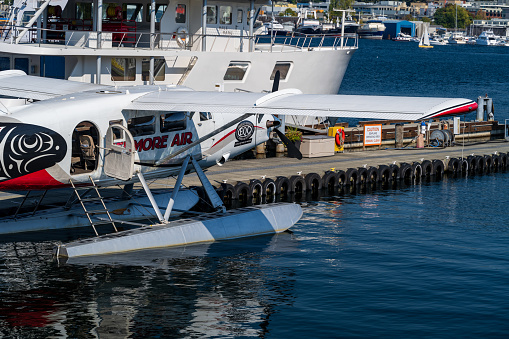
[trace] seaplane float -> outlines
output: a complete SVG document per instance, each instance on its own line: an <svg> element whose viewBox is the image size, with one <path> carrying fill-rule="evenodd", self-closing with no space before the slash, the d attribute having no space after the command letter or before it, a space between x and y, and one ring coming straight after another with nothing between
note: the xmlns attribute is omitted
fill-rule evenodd
<svg viewBox="0 0 509 339"><path fill-rule="evenodd" d="M0 191L46 191L66 188L75 196L62 206L4 218L0 222L1 234L92 225L96 236L86 239L58 245L54 251L57 257L72 257L113 253L150 248L183 245L286 231L300 219L302 211L298 204L275 203L225 211L222 201L202 170L220 164L270 139L273 131L290 147L295 147L279 130L280 122L277 116L289 115L414 120L475 112L477 105L473 100L452 98L396 97L342 95L305 95L295 89L278 90L278 73L270 93L247 93L201 92L178 86L143 86L117 87L30 76L20 70L0 71L0 95L7 99L0 99ZM132 221L147 216L135 213L122 198L110 203L102 198L100 190L113 185L122 185L128 196L134 183L141 183L146 197L145 205L159 220L151 225L138 224ZM199 199L192 190L180 189L183 177L192 172L197 174L214 212L203 214L195 218L170 220L170 216L191 209ZM146 181L175 175L177 179L173 189L160 194L153 194ZM115 226L119 223L130 223L136 227L121 231ZM112 232L101 234L107 226L98 226L107 222ZM95 198L87 198L83 192L96 192Z"/></svg>

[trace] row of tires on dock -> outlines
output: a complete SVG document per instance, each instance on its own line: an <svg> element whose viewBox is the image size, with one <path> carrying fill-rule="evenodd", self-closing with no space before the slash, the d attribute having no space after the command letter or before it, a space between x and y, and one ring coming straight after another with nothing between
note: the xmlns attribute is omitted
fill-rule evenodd
<svg viewBox="0 0 509 339"><path fill-rule="evenodd" d="M360 187L367 187L372 190L381 187L391 188L402 182L407 185L416 184L426 180L441 180L446 172L455 176L476 175L499 171L507 169L508 163L508 155L504 153L480 156L469 156L465 158L449 158L444 161L440 160L424 160L420 162L393 164L389 165L369 166L344 170L330 170L321 175L317 173L309 173L304 175L280 176L274 179L266 177L264 180L252 179L248 182L238 182L234 185L224 182L217 190L227 208L247 206L257 204L315 198L323 194L331 195L354 192Z"/></svg>

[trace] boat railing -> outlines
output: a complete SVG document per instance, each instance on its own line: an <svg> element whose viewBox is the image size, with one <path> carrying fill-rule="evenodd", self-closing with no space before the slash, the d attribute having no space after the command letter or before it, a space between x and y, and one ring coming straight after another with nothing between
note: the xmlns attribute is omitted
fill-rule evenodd
<svg viewBox="0 0 509 339"><path fill-rule="evenodd" d="M241 34L223 34L219 32L215 34L190 34L186 32L156 33L134 31L108 31L74 30L39 28L34 27L29 29L24 34L20 35L26 28L21 26L4 26L0 31L1 41L4 43L41 46L49 44L63 45L65 49L71 48L94 49L130 49L179 50L190 50L201 51L205 45L205 51L214 52L245 52L252 50L263 52L281 52L293 50L347 49L358 48L358 39L356 34L333 35L323 34L316 35L294 34L287 36L280 36L258 35L252 36Z"/></svg>

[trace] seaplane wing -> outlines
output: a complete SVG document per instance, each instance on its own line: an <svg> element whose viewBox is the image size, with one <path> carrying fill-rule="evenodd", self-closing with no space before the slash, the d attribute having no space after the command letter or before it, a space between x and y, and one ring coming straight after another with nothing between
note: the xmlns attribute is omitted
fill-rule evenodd
<svg viewBox="0 0 509 339"><path fill-rule="evenodd" d="M207 111L215 113L297 115L386 120L420 120L451 115L465 114L477 110L477 104L470 99L452 98L379 96L349 95L307 95L293 89L288 89L268 94L254 93L191 92L165 91L150 93L133 101L129 108L143 110L170 110Z"/></svg>
<svg viewBox="0 0 509 339"><path fill-rule="evenodd" d="M22 71L18 70L10 70L6 71L0 72L0 95L12 97L39 100L44 100L54 98L59 96L91 90L97 90L105 88L110 86L104 86L65 80L38 77L25 75L27 74Z"/></svg>

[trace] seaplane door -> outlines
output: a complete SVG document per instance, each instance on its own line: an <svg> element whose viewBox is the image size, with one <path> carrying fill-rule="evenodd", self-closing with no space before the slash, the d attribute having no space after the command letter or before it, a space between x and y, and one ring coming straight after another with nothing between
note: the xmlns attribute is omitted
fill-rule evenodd
<svg viewBox="0 0 509 339"><path fill-rule="evenodd" d="M209 112L196 112L193 116L193 120L196 130L198 134L198 138L203 136L215 130L215 122L211 113ZM204 141L200 144L202 153L205 152L212 147L212 146L216 141L219 135L215 136Z"/></svg>
<svg viewBox="0 0 509 339"><path fill-rule="evenodd" d="M135 159L134 146L134 140L131 134L127 128L118 124L113 124L108 128L105 139L105 148L103 168L105 174L111 177L121 180L128 180L132 178L134 171L134 163Z"/></svg>

